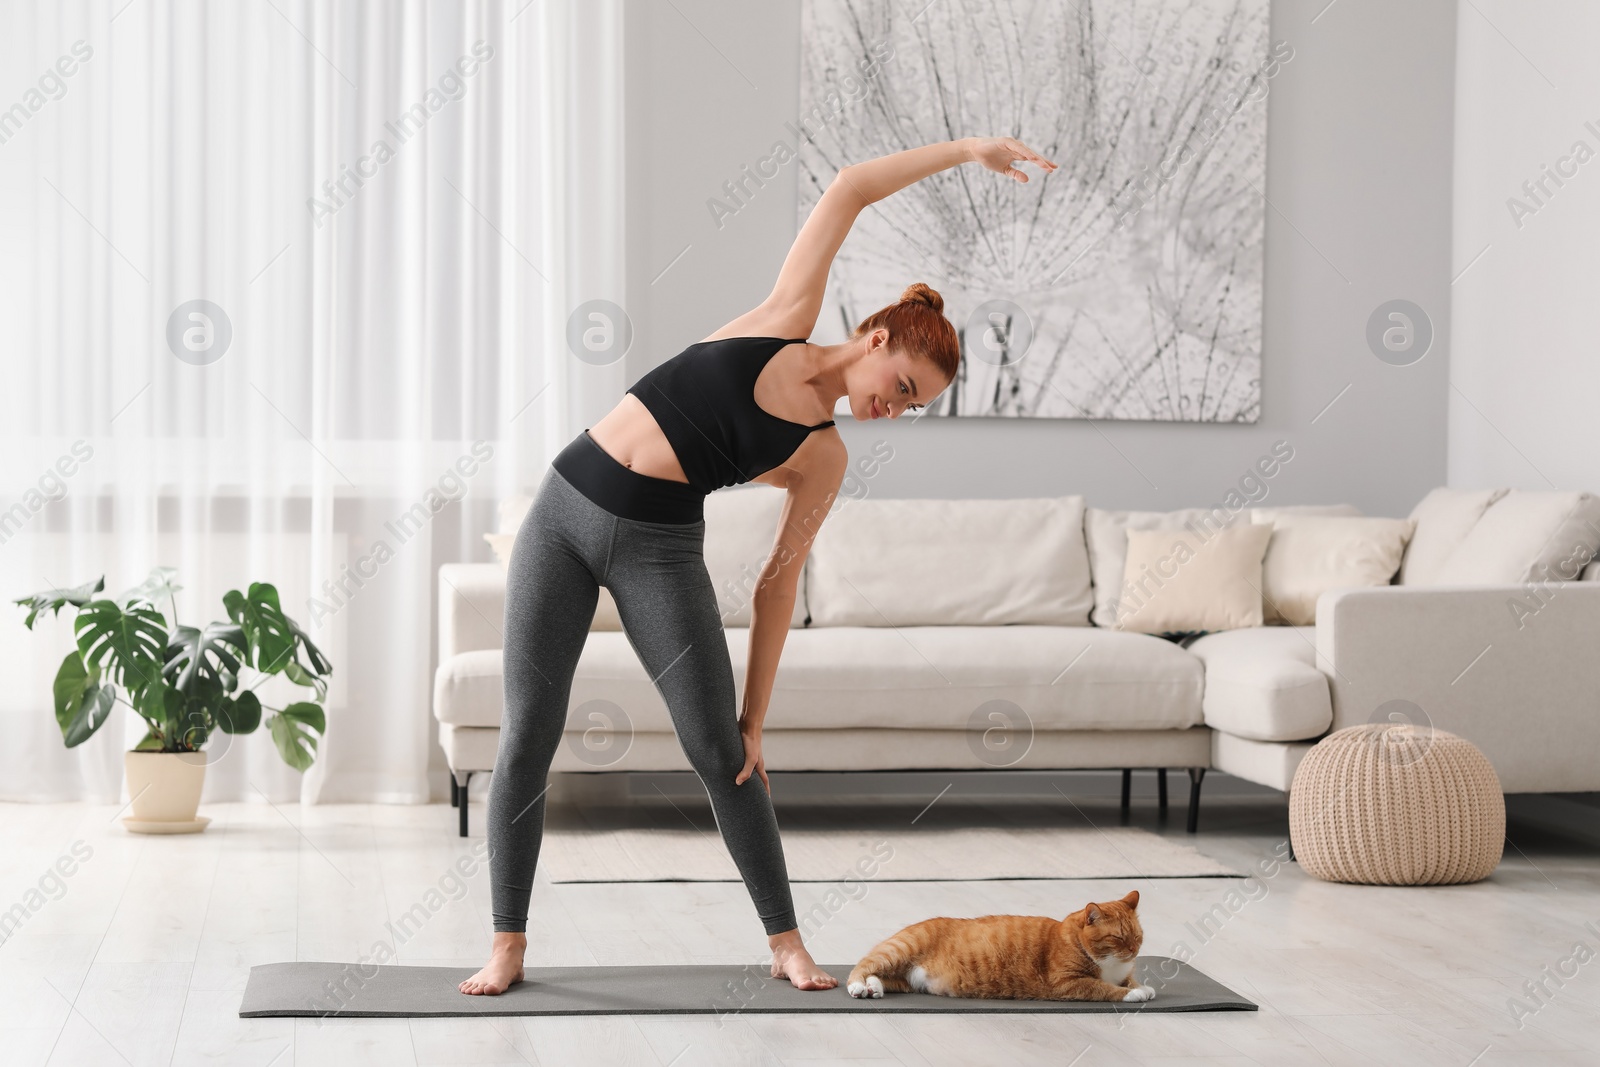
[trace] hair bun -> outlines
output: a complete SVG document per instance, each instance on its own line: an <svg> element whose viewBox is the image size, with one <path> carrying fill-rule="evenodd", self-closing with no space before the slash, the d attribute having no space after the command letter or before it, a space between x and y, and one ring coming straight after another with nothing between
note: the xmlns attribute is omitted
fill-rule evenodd
<svg viewBox="0 0 1600 1067"><path fill-rule="evenodd" d="M902 303L919 303L927 305L937 312L943 312L943 301L941 295L926 284L918 282L910 285L903 292L900 298Z"/></svg>

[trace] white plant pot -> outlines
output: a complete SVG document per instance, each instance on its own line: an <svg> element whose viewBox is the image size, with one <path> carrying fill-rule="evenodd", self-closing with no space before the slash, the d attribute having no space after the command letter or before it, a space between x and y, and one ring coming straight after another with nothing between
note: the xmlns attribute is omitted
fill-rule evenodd
<svg viewBox="0 0 1600 1067"><path fill-rule="evenodd" d="M121 820L131 832L172 834L201 832L211 819L196 815L205 776L207 757L205 752L159 752L129 751L125 754L125 774L131 800L132 815Z"/></svg>

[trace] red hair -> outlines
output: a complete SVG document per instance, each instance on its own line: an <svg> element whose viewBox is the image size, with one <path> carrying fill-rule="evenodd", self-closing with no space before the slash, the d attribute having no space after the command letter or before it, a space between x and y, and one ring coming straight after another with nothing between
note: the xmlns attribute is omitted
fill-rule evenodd
<svg viewBox="0 0 1600 1067"><path fill-rule="evenodd" d="M910 285L903 292L898 302L885 306L863 320L852 333L852 338L860 337L881 327L889 331L889 345L927 360L941 373L946 381L954 381L960 360L960 343L955 327L943 314L943 300L939 293L924 283L918 282Z"/></svg>

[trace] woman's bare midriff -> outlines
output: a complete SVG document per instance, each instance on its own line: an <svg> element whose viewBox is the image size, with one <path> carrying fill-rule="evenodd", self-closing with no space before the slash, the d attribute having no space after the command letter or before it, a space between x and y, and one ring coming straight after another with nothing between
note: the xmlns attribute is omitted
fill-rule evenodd
<svg viewBox="0 0 1600 1067"><path fill-rule="evenodd" d="M618 404L596 424L589 428L589 433L602 450L623 465L644 475L688 484L688 480L670 444L649 411L635 395L627 392Z"/></svg>

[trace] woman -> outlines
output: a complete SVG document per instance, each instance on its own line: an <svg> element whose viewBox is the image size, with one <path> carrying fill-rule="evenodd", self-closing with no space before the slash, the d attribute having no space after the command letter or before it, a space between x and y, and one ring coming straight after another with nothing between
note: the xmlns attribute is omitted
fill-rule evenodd
<svg viewBox="0 0 1600 1067"><path fill-rule="evenodd" d="M718 826L768 934L772 973L803 989L832 989L838 981L815 965L799 933L761 748L761 729L795 599L800 568L841 484L849 456L830 415L843 396L857 421L897 416L934 400L954 379L959 343L937 293L920 283L858 325L850 339L835 345L809 344L832 260L858 214L869 205L937 171L969 161L1027 183L1012 162L1027 160L1049 171L1057 167L1012 138L968 138L908 150L842 168L805 222L766 301L640 378L612 411L556 456L516 537L506 587L503 719L487 811L494 930L490 962L458 987L464 994L498 994L523 978L526 915L541 840L548 770L565 725L572 679L603 585L613 593L625 633L668 708L680 743L710 796ZM719 488L753 479L788 491L775 545L754 594L744 706L736 710L735 688L717 601L703 558L703 497Z"/></svg>

